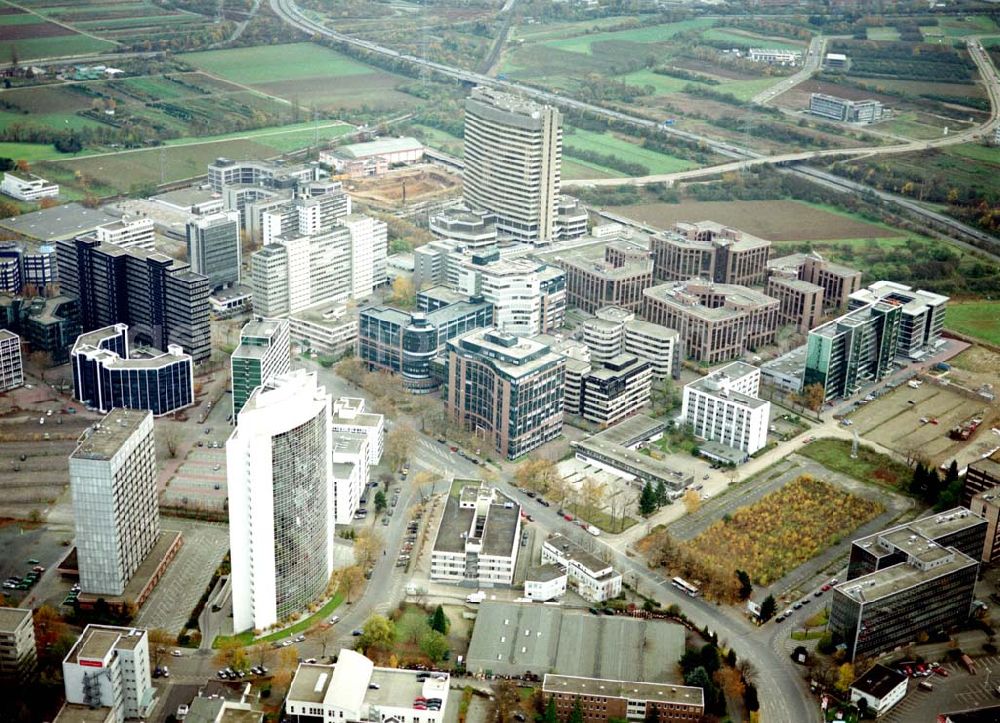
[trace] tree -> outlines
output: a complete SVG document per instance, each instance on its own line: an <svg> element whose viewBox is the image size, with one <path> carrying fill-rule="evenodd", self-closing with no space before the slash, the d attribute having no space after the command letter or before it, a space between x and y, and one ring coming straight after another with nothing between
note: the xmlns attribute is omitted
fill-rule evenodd
<svg viewBox="0 0 1000 723"><path fill-rule="evenodd" d="M163 440L170 458L176 458L180 443L182 439L181 426L168 422L160 427L162 430Z"/></svg>
<svg viewBox="0 0 1000 723"><path fill-rule="evenodd" d="M272 682L274 686L281 688L285 687L290 683L292 676L298 665L298 650L294 647L290 646L279 649L277 668L272 677Z"/></svg>
<svg viewBox="0 0 1000 723"><path fill-rule="evenodd" d="M750 577L746 571L740 570L736 570L736 575L740 583L739 596L741 600L745 600L749 598L752 592L752 585Z"/></svg>
<svg viewBox="0 0 1000 723"><path fill-rule="evenodd" d="M588 476L583 480L580 490L580 498L584 509L587 514L591 515L603 506L603 502L606 489L605 484Z"/></svg>
<svg viewBox="0 0 1000 723"><path fill-rule="evenodd" d="M380 615L371 615L362 627L362 634L358 639L358 647L364 651L374 648L389 649L395 641L395 625L387 618Z"/></svg>
<svg viewBox="0 0 1000 723"><path fill-rule="evenodd" d="M392 294L390 298L390 303L401 308L410 309L415 306L416 290L412 281L405 277L400 275L395 278L392 283Z"/></svg>
<svg viewBox="0 0 1000 723"><path fill-rule="evenodd" d="M802 397L803 404L811 410L815 412L820 410L825 400L825 390L823 385L819 383L814 383L804 387Z"/></svg>
<svg viewBox="0 0 1000 723"><path fill-rule="evenodd" d="M430 627L434 630L444 635L447 633L450 626L450 622L445 614L442 606L438 604L431 618Z"/></svg>
<svg viewBox="0 0 1000 723"><path fill-rule="evenodd" d="M67 628L63 618L56 609L46 604L35 610L33 614L33 622L35 637L35 645L40 655L45 658L49 658L58 640L67 634Z"/></svg>
<svg viewBox="0 0 1000 723"><path fill-rule="evenodd" d="M542 717L541 723L559 723L554 695L550 695L545 704L545 708Z"/></svg>
<svg viewBox="0 0 1000 723"><path fill-rule="evenodd" d="M431 630L430 625L426 617L422 615L405 614L400 617L396 624L397 638L399 642L412 644L417 643Z"/></svg>
<svg viewBox="0 0 1000 723"><path fill-rule="evenodd" d="M515 480L518 486L527 490L543 494L547 491L558 475L553 462L545 458L528 459L519 465L515 472Z"/></svg>
<svg viewBox="0 0 1000 723"><path fill-rule="evenodd" d="M376 513L381 513L386 509L388 505L385 494L382 490L378 490L375 495L374 502Z"/></svg>
<svg viewBox="0 0 1000 723"><path fill-rule="evenodd" d="M337 574L338 578L339 588L343 593L347 602L350 603L354 595L364 584L364 571L360 565L353 565L342 569Z"/></svg>
<svg viewBox="0 0 1000 723"><path fill-rule="evenodd" d="M762 603L760 616L763 623L771 619L776 614L776 601L773 595L768 595Z"/></svg>
<svg viewBox="0 0 1000 723"><path fill-rule="evenodd" d="M366 569L372 565L382 551L383 547L383 543L379 535L375 532L371 530L363 530L357 534L354 543L354 554L356 563Z"/></svg>
<svg viewBox="0 0 1000 723"><path fill-rule="evenodd" d="M419 645L421 651L430 658L432 662L436 663L443 659L445 655L449 650L449 645L446 636L435 630L429 630L420 638Z"/></svg>
<svg viewBox="0 0 1000 723"><path fill-rule="evenodd" d="M217 664L238 670L246 667L246 653L240 640L236 638L229 638L223 640L219 645L215 658Z"/></svg>
<svg viewBox="0 0 1000 723"><path fill-rule="evenodd" d="M584 723L584 719L581 702L579 697L574 698L574 704L570 714L567 719L567 723Z"/></svg>
<svg viewBox="0 0 1000 723"><path fill-rule="evenodd" d="M850 662L845 662L838 668L835 688L842 693L846 693L850 687L855 678L855 672L854 667Z"/></svg>
<svg viewBox="0 0 1000 723"><path fill-rule="evenodd" d="M657 508L655 492L651 483L647 481L641 493L639 500L639 510L642 515L647 516L655 512Z"/></svg>
<svg viewBox="0 0 1000 723"><path fill-rule="evenodd" d="M675 382L669 377L665 377L652 385L650 399L652 410L654 416L666 416L680 405L680 397L677 392Z"/></svg>
<svg viewBox="0 0 1000 723"><path fill-rule="evenodd" d="M863 718L867 717L869 705L866 697L860 697L857 702L857 706L859 711L859 718Z"/></svg>
<svg viewBox="0 0 1000 723"><path fill-rule="evenodd" d="M504 679L496 682L492 685L494 697L496 701L496 720L500 723L507 723L513 716L519 707L520 699L516 685L512 681Z"/></svg>
<svg viewBox="0 0 1000 723"><path fill-rule="evenodd" d="M384 456L390 469L396 470L402 467L403 463L409 458L418 440L416 430L407 423L397 423L385 437Z"/></svg>
<svg viewBox="0 0 1000 723"><path fill-rule="evenodd" d="M644 723L660 723L660 715L658 706L647 703L647 710L644 719Z"/></svg>
<svg viewBox="0 0 1000 723"><path fill-rule="evenodd" d="M695 489L687 489L683 496L683 503L688 514L692 514L698 511L701 503L700 495Z"/></svg>
<svg viewBox="0 0 1000 723"><path fill-rule="evenodd" d="M147 636L148 644L154 667L159 666L167 647L175 642L175 636L166 631L161 628L148 629Z"/></svg>
<svg viewBox="0 0 1000 723"><path fill-rule="evenodd" d="M664 480L659 479L656 488L656 500L658 505L662 507L669 502L668 492Z"/></svg>
<svg viewBox="0 0 1000 723"><path fill-rule="evenodd" d="M741 699L744 695L746 687L741 675L736 669L727 667L719 670L715 673L715 680L725 693L727 697L736 700Z"/></svg>

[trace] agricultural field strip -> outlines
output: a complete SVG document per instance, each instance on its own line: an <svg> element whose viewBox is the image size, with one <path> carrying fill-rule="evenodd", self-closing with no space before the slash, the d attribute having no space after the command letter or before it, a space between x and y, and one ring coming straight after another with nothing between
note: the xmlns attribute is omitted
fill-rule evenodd
<svg viewBox="0 0 1000 723"><path fill-rule="evenodd" d="M73 32L88 37L92 39L117 45L120 44L115 41L102 38L85 30L77 28L69 24L52 17L48 17L28 7L14 3L9 0L0 0L7 6L18 8L38 17L41 22L50 23L60 26Z"/></svg>

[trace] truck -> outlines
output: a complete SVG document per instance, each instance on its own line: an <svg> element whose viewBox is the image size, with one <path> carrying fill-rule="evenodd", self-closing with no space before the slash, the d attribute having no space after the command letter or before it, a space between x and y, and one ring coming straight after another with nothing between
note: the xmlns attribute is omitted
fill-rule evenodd
<svg viewBox="0 0 1000 723"><path fill-rule="evenodd" d="M972 660L967 654L962 654L960 658L960 662L966 669L971 676L976 674L974 662Z"/></svg>
<svg viewBox="0 0 1000 723"><path fill-rule="evenodd" d="M971 418L959 425L955 427L950 431L948 436L952 439L958 441L967 441L976 431L983 421L983 417L979 415Z"/></svg>
<svg viewBox="0 0 1000 723"><path fill-rule="evenodd" d="M472 604L479 604L484 601L486 597L486 593L483 591L478 591L466 597L466 602Z"/></svg>
<svg viewBox="0 0 1000 723"><path fill-rule="evenodd" d="M593 525L589 524L584 528L588 533L594 536L600 536L601 532L599 528L598 528Z"/></svg>

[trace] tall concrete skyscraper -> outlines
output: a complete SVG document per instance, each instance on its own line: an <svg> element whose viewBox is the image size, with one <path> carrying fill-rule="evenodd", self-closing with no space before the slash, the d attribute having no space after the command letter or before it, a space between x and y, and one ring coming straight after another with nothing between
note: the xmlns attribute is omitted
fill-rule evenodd
<svg viewBox="0 0 1000 723"><path fill-rule="evenodd" d="M122 595L127 584L156 542L160 529L157 495L155 447L153 435L153 417L151 411L115 408L84 435L68 460L81 588L86 593L105 595Z"/></svg>
<svg viewBox="0 0 1000 723"><path fill-rule="evenodd" d="M240 283L241 271L241 256L239 214L234 211L224 211L216 213L192 218L186 225L188 254L193 272L207 277L213 290Z"/></svg>
<svg viewBox="0 0 1000 723"><path fill-rule="evenodd" d="M256 387L269 384L273 378L290 370L290 354L289 323L287 319L276 319L258 318L247 323L241 331L241 339L240 344L231 356L232 404L234 422L238 420L238 414Z"/></svg>
<svg viewBox="0 0 1000 723"><path fill-rule="evenodd" d="M495 214L497 233L538 245L554 240L561 182L562 129L560 112L555 108L541 105L517 96L483 87L476 87L466 102L465 112L463 194L465 202L474 209L485 209Z"/></svg>
<svg viewBox="0 0 1000 723"><path fill-rule="evenodd" d="M318 383L316 374L298 370L275 378L270 386L256 388L239 414L238 426L226 444L232 577L233 623L237 632L253 628L264 629L300 610L323 594L333 569L335 507L332 455L331 397Z"/></svg>

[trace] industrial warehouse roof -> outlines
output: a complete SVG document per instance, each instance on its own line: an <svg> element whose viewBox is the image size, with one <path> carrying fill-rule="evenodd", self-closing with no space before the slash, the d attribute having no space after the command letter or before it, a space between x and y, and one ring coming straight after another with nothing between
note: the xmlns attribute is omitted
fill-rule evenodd
<svg viewBox="0 0 1000 723"><path fill-rule="evenodd" d="M662 621L636 619L622 616L593 616L586 612L533 603L526 604L486 601L480 606L469 649L467 667L470 672L491 671L498 674L544 673L647 682L668 682L677 678L677 663L684 650L684 628L678 625ZM643 651L643 655L621 655L622 650Z"/></svg>
<svg viewBox="0 0 1000 723"><path fill-rule="evenodd" d="M409 137L387 138L369 142L344 145L335 149L334 154L344 158L361 158L385 154L423 150L423 144L415 138Z"/></svg>
<svg viewBox="0 0 1000 723"><path fill-rule="evenodd" d="M71 238L89 233L98 227L119 220L102 209L93 209L87 208L78 203L69 203L54 207L0 220L0 227L37 241L50 242Z"/></svg>

